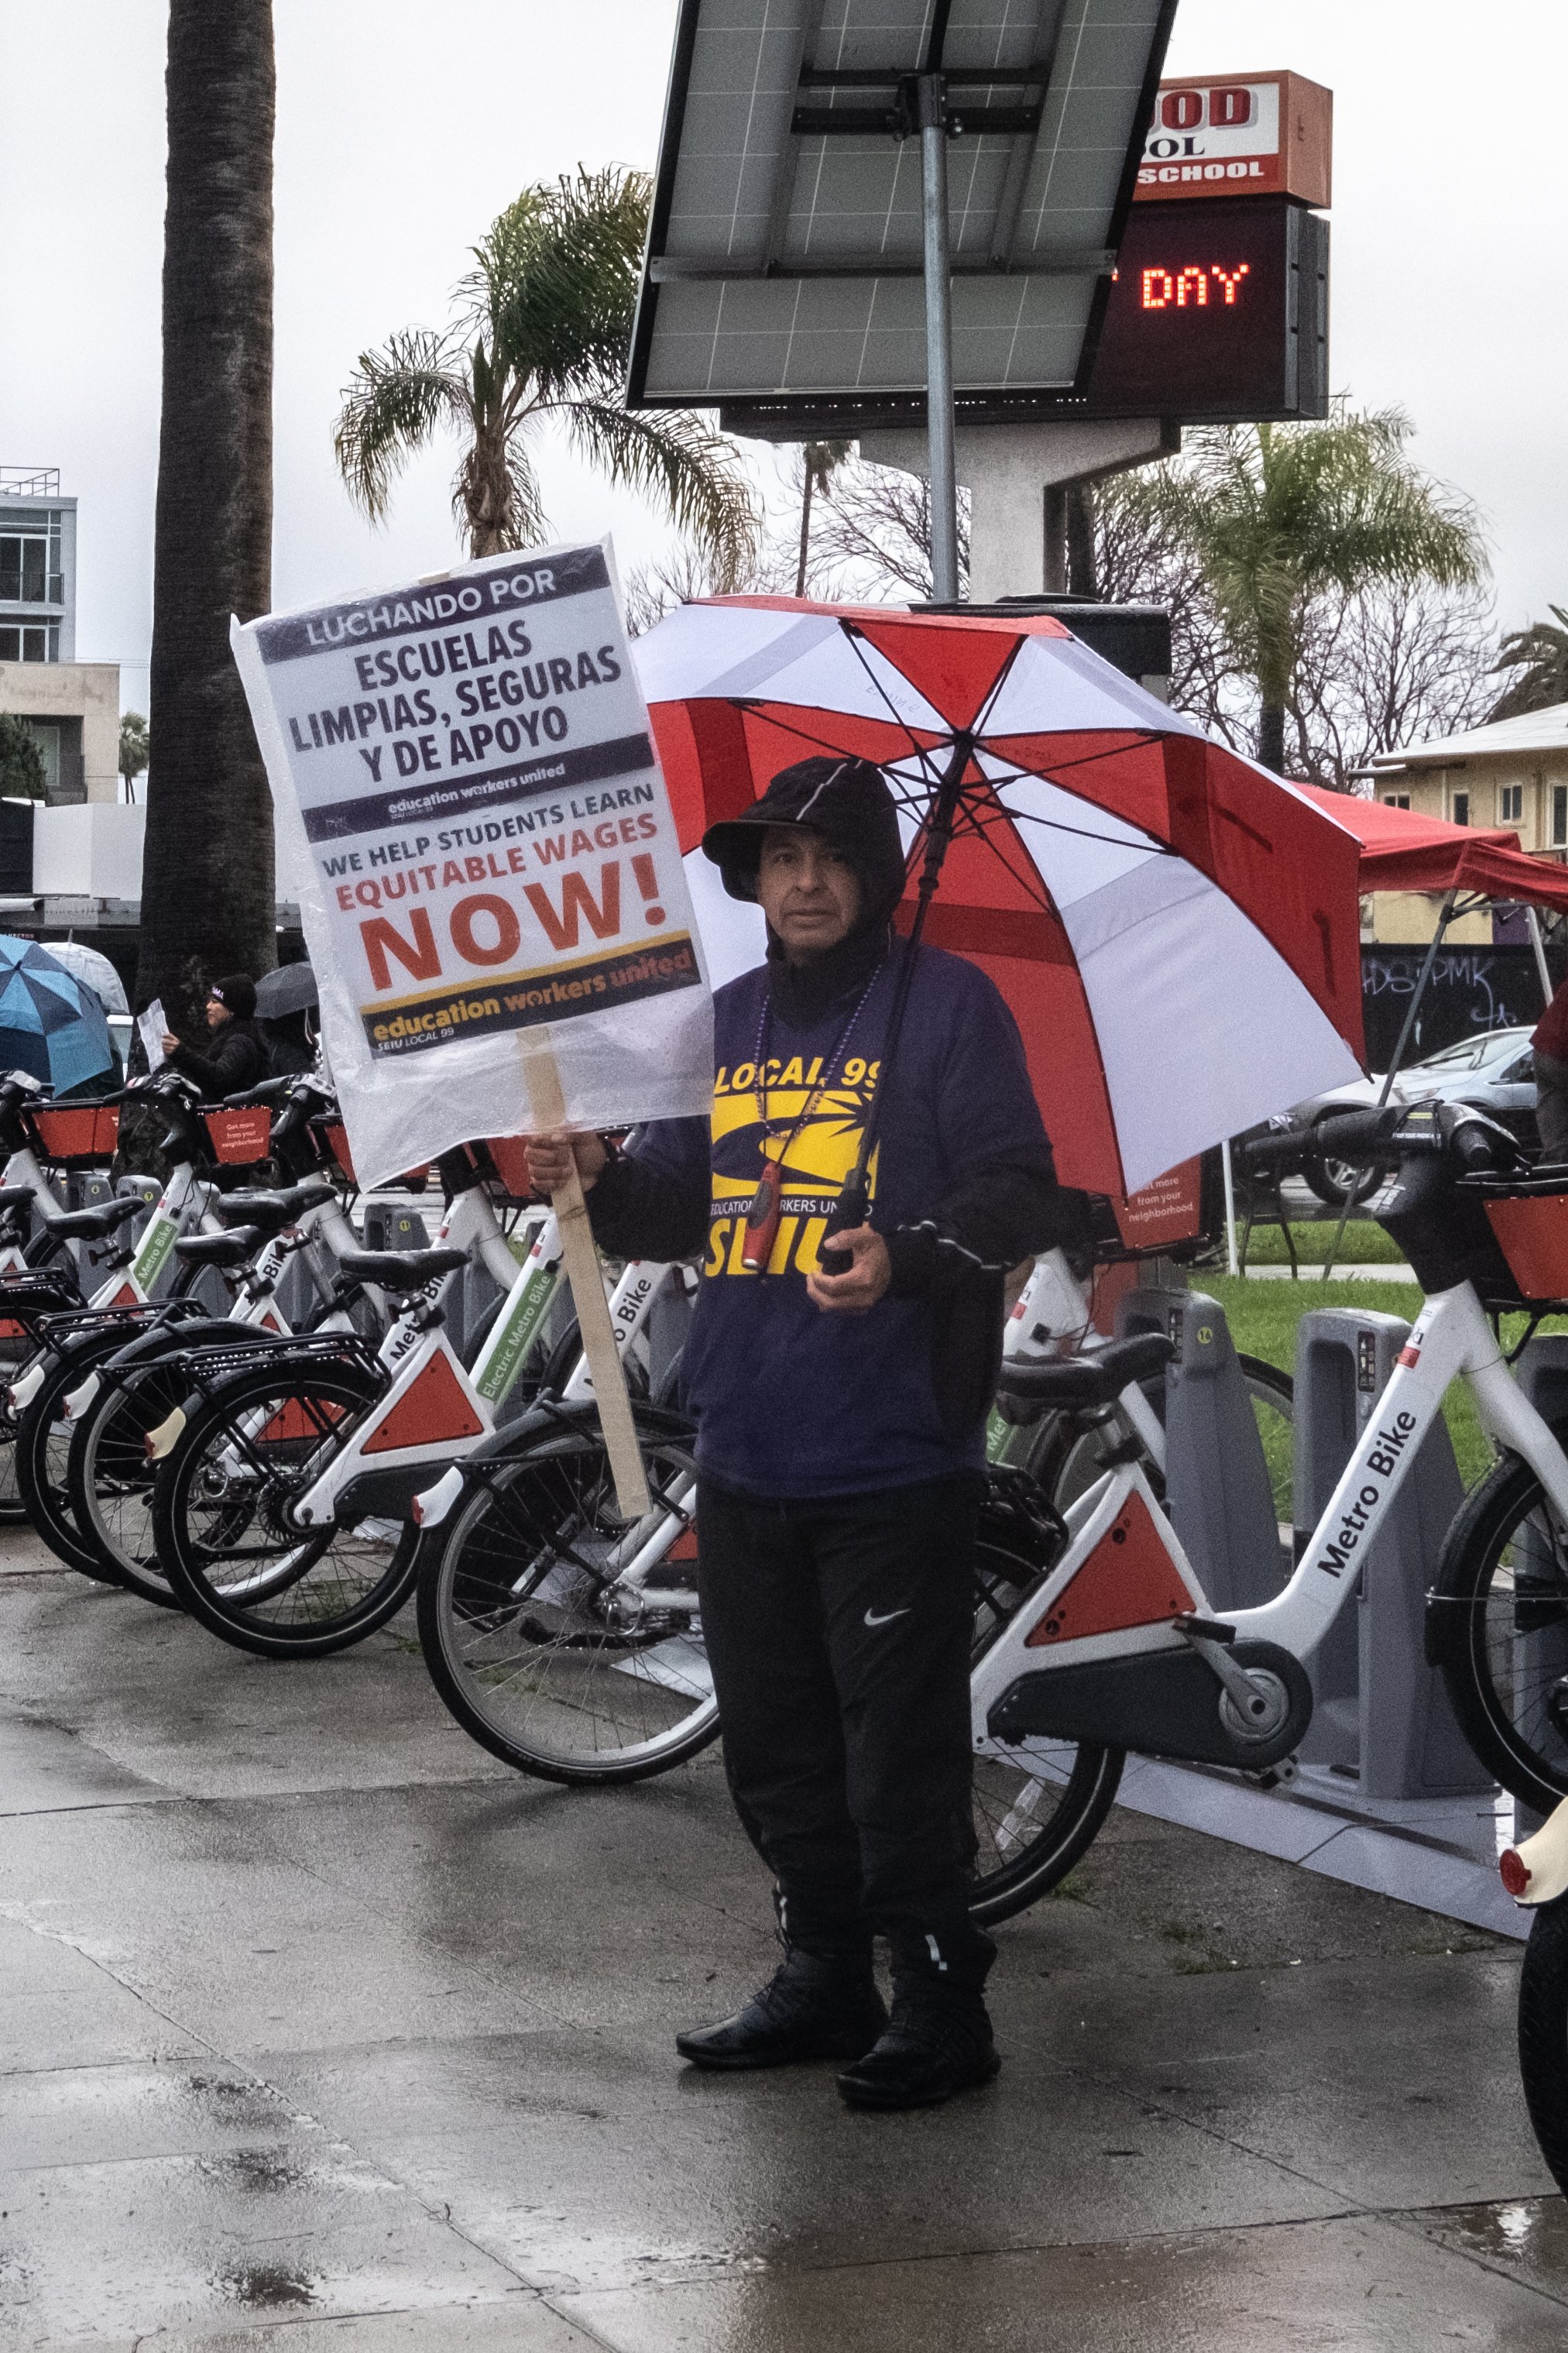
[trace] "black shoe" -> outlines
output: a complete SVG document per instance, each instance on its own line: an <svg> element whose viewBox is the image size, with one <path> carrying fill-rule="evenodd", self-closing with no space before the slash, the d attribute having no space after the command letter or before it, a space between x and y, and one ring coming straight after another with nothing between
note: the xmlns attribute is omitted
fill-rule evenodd
<svg viewBox="0 0 1568 2353"><path fill-rule="evenodd" d="M896 1990L890 2022L874 2047L836 2079L842 2097L852 2107L894 2110L937 2105L961 2090L990 2081L1002 2065L984 2002L976 1989L921 1987Z"/></svg>
<svg viewBox="0 0 1568 2353"><path fill-rule="evenodd" d="M720 2023L678 2034L675 2045L684 2059L710 2069L752 2069L816 2060L856 2058L870 2050L887 2024L887 2010L872 1978L869 1961L828 1958L792 1949L771 1980L739 2012Z"/></svg>

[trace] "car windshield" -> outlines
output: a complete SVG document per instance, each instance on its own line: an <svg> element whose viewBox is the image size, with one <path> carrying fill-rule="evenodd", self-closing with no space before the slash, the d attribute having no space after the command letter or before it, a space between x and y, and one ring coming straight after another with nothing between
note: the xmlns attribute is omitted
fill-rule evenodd
<svg viewBox="0 0 1568 2353"><path fill-rule="evenodd" d="M1521 1051L1531 1033L1521 1028L1510 1028L1462 1040L1410 1066L1407 1076L1427 1071L1441 1074L1487 1066L1497 1060Z"/></svg>

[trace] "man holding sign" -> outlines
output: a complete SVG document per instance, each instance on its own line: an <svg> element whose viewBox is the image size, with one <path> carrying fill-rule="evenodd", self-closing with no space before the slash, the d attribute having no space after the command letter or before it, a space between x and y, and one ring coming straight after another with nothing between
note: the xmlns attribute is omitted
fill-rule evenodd
<svg viewBox="0 0 1568 2353"><path fill-rule="evenodd" d="M553 1134L530 1145L534 1180L553 1193L576 1168L598 1240L614 1253L675 1259L703 1251L704 1276L685 1360L687 1398L698 1419L700 1581L704 1636L721 1704L727 1770L742 1822L774 1873L784 1959L770 1983L731 2020L677 2037L682 2055L703 2067L745 2068L826 2057L852 2062L837 2081L851 2105L888 2108L929 2104L992 2076L999 2064L982 1991L995 1947L969 1920L966 1898L973 1852L968 1682L975 1528L984 1485L984 1433L1001 1340L1003 1274L1057 1237L1054 1168L1014 1021L992 984L961 957L920 950L896 1068L878 1111L868 1219L829 1243L847 1263L829 1273L818 1258L872 1103L904 944L889 927L905 880L896 807L879 772L862 762L817 757L784 771L743 817L710 828L703 845L732 897L759 901L768 919L769 960L718 994L712 1117L655 1124L619 1158L596 1136ZM872 1932L889 1941L895 2005L889 2021L872 1974Z"/></svg>

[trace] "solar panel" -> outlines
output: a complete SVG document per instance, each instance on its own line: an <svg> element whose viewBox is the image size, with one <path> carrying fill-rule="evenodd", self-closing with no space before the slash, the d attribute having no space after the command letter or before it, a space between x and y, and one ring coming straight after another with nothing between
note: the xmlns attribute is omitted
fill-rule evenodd
<svg viewBox="0 0 1568 2353"><path fill-rule="evenodd" d="M704 405L781 396L924 394L927 362L917 77L941 73L946 112L953 381L960 393L1072 389L1086 375L1150 115L1175 0L682 0L631 370L633 405Z"/></svg>

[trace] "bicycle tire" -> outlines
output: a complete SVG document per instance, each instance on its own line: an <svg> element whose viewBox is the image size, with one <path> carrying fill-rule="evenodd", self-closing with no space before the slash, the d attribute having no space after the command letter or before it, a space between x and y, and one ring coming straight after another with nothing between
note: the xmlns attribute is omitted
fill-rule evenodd
<svg viewBox="0 0 1568 2353"><path fill-rule="evenodd" d="M595 1583L594 1549L607 1553L623 1534L597 1423L519 1435L516 1453L468 1484L444 1523L422 1536L416 1556L417 1623L426 1662L442 1702L472 1739L515 1769L560 1785L624 1784L662 1773L700 1753L719 1735L719 1716L696 1612L663 1611L649 1630L616 1629L594 1610L610 1578ZM653 1489L691 1468L688 1437L652 1431L646 1420L639 1430ZM595 1739L588 1752L567 1753L564 1732L574 1717L587 1727L595 1705L640 1736L611 1746ZM512 1722L500 1694L531 1694L521 1725ZM602 1697L590 1695L587 1678L607 1661ZM530 1736L534 1704L552 1712ZM548 1682L559 1659L572 1659L554 1684ZM521 1578L513 1576L520 1548L528 1565ZM555 1725L556 1746L542 1736L545 1721ZM646 1710L634 1725L624 1722L638 1705ZM657 1712L670 1719L649 1731Z"/></svg>
<svg viewBox="0 0 1568 2353"><path fill-rule="evenodd" d="M1506 1789L1541 1811L1550 1811L1568 1792L1568 1711L1558 1721L1550 1709L1557 1685L1568 1672L1568 1531L1554 1523L1537 1474L1517 1457L1508 1455L1468 1494L1447 1532L1427 1607L1428 1654L1440 1670L1456 1715L1474 1753Z"/></svg>
<svg viewBox="0 0 1568 2353"><path fill-rule="evenodd" d="M984 1742L977 1746L972 1803L977 1853L968 1907L976 1923L986 1926L1016 1915L1061 1883L1089 1848L1114 1801L1125 1760L1124 1751L1070 1741L1032 1738L1017 1745ZM977 1601L975 1651L977 1657L1041 1581L1047 1565L1029 1561L983 1513L976 1562ZM1047 1789L1057 1794L1053 1810L1040 1818L1041 1798ZM1011 1598L998 1607L998 1583Z"/></svg>
<svg viewBox="0 0 1568 2353"><path fill-rule="evenodd" d="M189 1324L143 1332L125 1347L137 1353L113 1383L106 1382L73 1430L66 1461L67 1508L78 1537L111 1578L155 1606L181 1607L158 1556L151 1511L155 1469L145 1458L144 1437L186 1402L191 1386L178 1361L191 1351L256 1343L253 1328L233 1322L198 1319Z"/></svg>
<svg viewBox="0 0 1568 2353"><path fill-rule="evenodd" d="M1560 1897L1536 1912L1523 1957L1518 2003L1518 2042L1521 2084L1531 2123L1544 2159L1560 2189L1568 2196L1568 1897Z"/></svg>
<svg viewBox="0 0 1568 2353"><path fill-rule="evenodd" d="M1252 1405L1272 1490L1279 1544L1279 1587L1282 1590L1294 1568L1293 1516L1293 1381L1291 1376L1267 1360L1237 1351L1237 1363ZM1076 1428L1071 1415L1047 1416L1027 1458L1028 1469L1058 1510L1066 1508L1100 1472L1098 1434ZM1163 1420L1165 1387L1163 1374L1141 1385L1160 1417ZM1163 1493L1163 1481L1150 1466L1149 1476L1157 1494Z"/></svg>
<svg viewBox="0 0 1568 2353"><path fill-rule="evenodd" d="M327 1657L364 1639L403 1607L413 1588L417 1533L411 1523L368 1518L353 1525L331 1524L302 1537L286 1523L287 1504L320 1475L321 1452L385 1393L381 1380L355 1364L290 1366L282 1351L278 1364L238 1373L195 1409L154 1482L152 1518L157 1554L175 1599L206 1629L234 1647L268 1659Z"/></svg>
<svg viewBox="0 0 1568 2353"><path fill-rule="evenodd" d="M125 1345L121 1334L103 1332L85 1335L53 1355L37 1392L21 1417L15 1444L16 1478L26 1516L34 1530L63 1563L95 1581L122 1588L127 1581L121 1570L83 1540L70 1508L68 1463L73 1428L59 1413L65 1398L97 1366Z"/></svg>
<svg viewBox="0 0 1568 2353"><path fill-rule="evenodd" d="M0 1408L0 1526L25 1524L29 1516L20 1492L14 1449L20 1424L10 1409L8 1397ZM23 1250L29 1272L43 1272L52 1263L68 1278L71 1291L78 1291L74 1259L70 1258L68 1243L46 1231L34 1236ZM0 1388L18 1377L36 1353L36 1341L22 1326L14 1323L11 1333L0 1333ZM0 1279L0 1324L4 1324L4 1282Z"/></svg>
<svg viewBox="0 0 1568 2353"><path fill-rule="evenodd" d="M416 1612L422 1648L437 1693L464 1730L492 1755L535 1778L565 1784L632 1782L671 1769L705 1749L721 1729L710 1682L687 1715L615 1751L573 1756L522 1735L539 1694L540 1658L549 1646L534 1640L531 1657L515 1639L529 1604L563 1575L563 1554L580 1570L584 1547L577 1525L584 1494L596 1513L610 1487L599 1433L592 1429L524 1436L513 1461L466 1490L442 1525L421 1539ZM1011 1749L987 1746L977 1759L973 1803L977 1861L969 1905L976 1920L992 1923L1022 1912L1066 1877L1096 1836L1114 1799L1124 1761L1121 1751L1042 1739ZM983 1648L1040 1581L1045 1564L1026 1558L1013 1540L1016 1515L995 1514L983 1532L977 1567L977 1648ZM560 1611L567 1640L600 1640L590 1620L595 1595L576 1596L575 1616L559 1593L542 1607ZM520 1728L509 1697L521 1686L529 1694ZM700 1616L671 1639L700 1644ZM511 1575L520 1557L528 1563L529 1592ZM644 1438L654 1488L663 1467ZM690 1659L682 1654L693 1698L700 1689ZM1049 1788L1056 1802L1042 1815L1040 1798ZM497 1624L502 1611L516 1604L510 1625ZM629 1705L630 1691L623 1684L616 1698ZM546 1707L565 1705L546 1691Z"/></svg>

